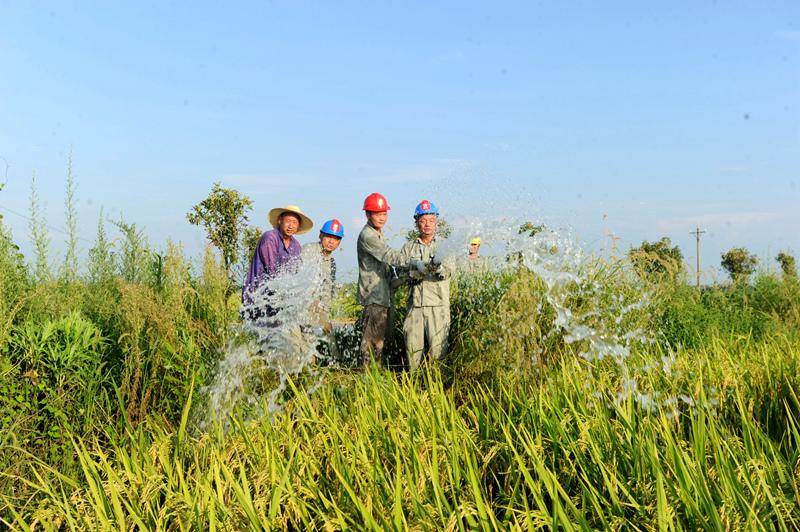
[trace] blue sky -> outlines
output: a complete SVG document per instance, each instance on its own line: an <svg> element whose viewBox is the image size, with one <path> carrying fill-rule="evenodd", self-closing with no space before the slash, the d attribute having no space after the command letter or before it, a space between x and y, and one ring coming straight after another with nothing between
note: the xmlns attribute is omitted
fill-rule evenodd
<svg viewBox="0 0 800 532"><path fill-rule="evenodd" d="M677 2L655 9L640 2L585 2L403 3L365 2L147 3L37 3L0 1L0 154L9 164L7 186L0 193L0 207L26 214L31 174L36 171L49 225L62 228L66 153L72 147L80 201L79 220L84 248L93 238L100 209L143 226L157 247L169 238L183 242L189 255L200 254L203 233L185 222L185 213L219 181L254 198L253 221L261 227L271 206L297 202L316 220L339 217L355 237L363 197L374 190L385 193L394 207L391 227L398 232L408 227L412 208L422 197L437 201L446 213L487 215L507 209L573 228L590 249L608 248L612 232L623 248L667 235L681 246L689 262L694 260L693 226L705 228L703 260L710 281L722 250L742 244L769 261L781 249L800 249L800 2ZM24 250L29 250L27 220L0 209ZM342 269L354 268L354 239L344 240ZM63 234L52 232L54 249L60 249Z"/></svg>

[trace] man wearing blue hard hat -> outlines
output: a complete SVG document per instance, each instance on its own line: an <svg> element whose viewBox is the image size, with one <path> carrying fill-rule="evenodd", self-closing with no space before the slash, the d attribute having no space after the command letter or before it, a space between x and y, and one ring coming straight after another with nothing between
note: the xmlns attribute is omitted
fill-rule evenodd
<svg viewBox="0 0 800 532"><path fill-rule="evenodd" d="M325 314L325 319L330 308L330 303L333 296L336 273L336 263L332 254L338 247L344 235L344 228L342 223L337 219L325 221L319 233L319 241L304 245L302 253L304 259L311 260L315 259L320 261L319 283L320 305L319 311Z"/></svg>
<svg viewBox="0 0 800 532"><path fill-rule="evenodd" d="M440 242L436 234L439 212L435 204L427 200L423 200L415 208L414 219L418 234L416 239L405 244L401 251L409 262L408 281L409 285L408 308L403 327L409 366L412 371L418 368L422 361L426 346L431 359L441 359L446 350L450 321L450 304L449 297L451 269L441 263L436 254Z"/></svg>

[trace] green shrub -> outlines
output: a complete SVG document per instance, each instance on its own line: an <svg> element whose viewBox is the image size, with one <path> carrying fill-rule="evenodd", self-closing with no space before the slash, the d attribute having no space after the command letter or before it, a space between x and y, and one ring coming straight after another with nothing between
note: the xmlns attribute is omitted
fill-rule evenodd
<svg viewBox="0 0 800 532"><path fill-rule="evenodd" d="M684 284L674 285L663 291L657 302L656 318L660 334L666 343L674 348L680 347L695 348L705 344L715 337L734 337L751 336L758 341L779 331L796 330L800 321L800 285L791 278L781 279L771 275L763 274L758 276L753 284L739 283L726 286L705 287L700 292Z"/></svg>
<svg viewBox="0 0 800 532"><path fill-rule="evenodd" d="M68 434L88 434L100 430L106 418L110 401L114 393L103 363L106 342L96 325L77 313L72 313L57 320L41 323L27 322L13 329L8 351L2 362L3 377L0 387L0 432L11 431L17 444L40 455L49 456L53 463L69 462L72 452Z"/></svg>
<svg viewBox="0 0 800 532"><path fill-rule="evenodd" d="M0 352L5 347L12 327L18 317L19 311L26 296L31 290L23 257L17 245L13 243L10 233L0 220Z"/></svg>

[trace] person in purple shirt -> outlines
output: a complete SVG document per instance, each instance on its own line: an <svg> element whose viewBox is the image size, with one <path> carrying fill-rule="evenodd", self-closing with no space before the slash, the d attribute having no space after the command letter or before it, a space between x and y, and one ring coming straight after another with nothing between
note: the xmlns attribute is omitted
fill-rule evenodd
<svg viewBox="0 0 800 532"><path fill-rule="evenodd" d="M248 273L242 289L242 301L246 308L252 301L252 295L264 280L271 278L285 271L290 271L296 267L296 262L300 260L301 245L294 236L306 233L312 229L313 221L305 215L300 208L294 205L288 205L284 207L272 209L269 214L269 220L274 229L264 233L259 241L254 253ZM250 319L256 319L262 315L265 310L268 316L275 315L276 309L247 309L247 314Z"/></svg>

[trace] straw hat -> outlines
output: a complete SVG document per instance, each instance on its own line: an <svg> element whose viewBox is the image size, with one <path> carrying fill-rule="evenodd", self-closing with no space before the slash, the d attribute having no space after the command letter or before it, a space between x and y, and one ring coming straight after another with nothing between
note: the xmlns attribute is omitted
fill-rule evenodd
<svg viewBox="0 0 800 532"><path fill-rule="evenodd" d="M278 228L278 224L280 216L285 213L292 213L296 215L300 218L300 224L296 233L298 235L304 234L310 231L313 226L313 222L309 217L305 215L299 207L295 205L285 205L287 206L275 208L269 211L268 219L273 228Z"/></svg>

